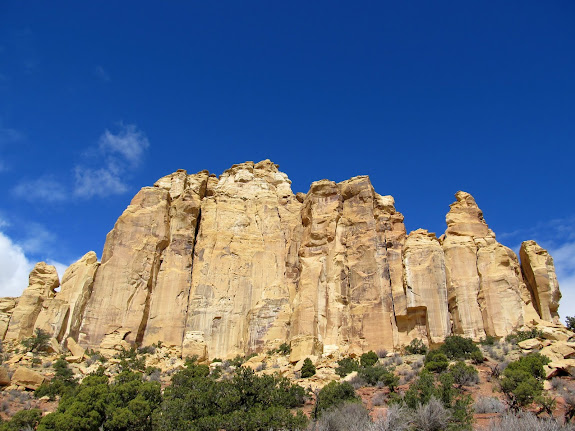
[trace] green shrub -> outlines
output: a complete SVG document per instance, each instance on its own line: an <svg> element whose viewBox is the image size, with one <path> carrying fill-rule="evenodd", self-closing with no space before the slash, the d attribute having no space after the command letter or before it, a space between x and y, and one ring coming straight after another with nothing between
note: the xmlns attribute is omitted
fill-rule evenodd
<svg viewBox="0 0 575 431"><path fill-rule="evenodd" d="M566 323L566 327L571 331L575 332L575 317L573 317L567 316L565 319Z"/></svg>
<svg viewBox="0 0 575 431"><path fill-rule="evenodd" d="M508 335L505 339L508 343L515 344L525 340L534 338L538 338L543 336L543 332L535 327L530 330L524 331L518 331L512 334Z"/></svg>
<svg viewBox="0 0 575 431"><path fill-rule="evenodd" d="M425 369L431 372L440 373L446 370L449 365L449 361L445 353L439 350L430 350L427 354L424 359L424 363Z"/></svg>
<svg viewBox="0 0 575 431"><path fill-rule="evenodd" d="M549 358L536 353L520 358L519 360L509 363L503 372L503 377L500 382L501 390L508 398L511 406L525 406L530 404L542 395L543 385L542 381L545 377L545 373L543 366L550 362Z"/></svg>
<svg viewBox="0 0 575 431"><path fill-rule="evenodd" d="M462 361L458 361L457 363L449 367L449 373L454 377L454 383L461 387L479 383L479 377L477 369L471 365L467 365Z"/></svg>
<svg viewBox="0 0 575 431"><path fill-rule="evenodd" d="M378 356L374 351L370 351L362 354L360 358L360 365L363 367L367 367L375 365L378 361Z"/></svg>
<svg viewBox="0 0 575 431"><path fill-rule="evenodd" d="M395 390L399 383L399 377L385 367L383 366L369 366L360 368L358 374L368 385L373 386L377 385L379 383L383 383L384 385L389 387L392 392Z"/></svg>
<svg viewBox="0 0 575 431"><path fill-rule="evenodd" d="M75 389L77 382L72 371L69 367L67 362L64 359L60 358L54 362L53 367L55 371L55 377L49 382L41 384L36 390L34 394L36 398L40 398L47 395L52 401L58 396L62 396L71 392Z"/></svg>
<svg viewBox="0 0 575 431"><path fill-rule="evenodd" d="M474 343L471 339L455 335L446 337L444 343L440 348L440 349L449 359L456 360L470 359L474 352L478 352L481 353L478 347Z"/></svg>
<svg viewBox="0 0 575 431"><path fill-rule="evenodd" d="M50 337L48 333L41 329L37 328L32 336L21 341L22 346L23 345L27 352L44 352L48 350Z"/></svg>
<svg viewBox="0 0 575 431"><path fill-rule="evenodd" d="M290 354L291 352L291 348L289 344L287 343L283 343L278 347L277 352L279 353L286 356Z"/></svg>
<svg viewBox="0 0 575 431"><path fill-rule="evenodd" d="M492 346L496 344L497 342L497 338L493 336L487 335L485 338L481 338L479 343L482 345L488 346Z"/></svg>
<svg viewBox="0 0 575 431"><path fill-rule="evenodd" d="M311 377L316 374L316 368L312 362L309 358L306 358L301 369L301 377L303 378L307 378Z"/></svg>
<svg viewBox="0 0 575 431"><path fill-rule="evenodd" d="M416 338L411 341L410 344L404 347L405 352L409 354L420 354L424 355L428 352L428 348L424 343L422 340Z"/></svg>
<svg viewBox="0 0 575 431"><path fill-rule="evenodd" d="M324 411L334 406L338 406L347 401L354 401L358 402L360 401L355 392L354 388L347 382L337 383L339 382L332 381L321 389L317 395L314 411L314 417L317 419L322 413Z"/></svg>
<svg viewBox="0 0 575 431"><path fill-rule="evenodd" d="M191 360L186 362L186 367L173 376L172 385L165 389L162 405L155 415L155 429L162 431L181 429L200 430L211 430L224 429L232 431L237 430L304 429L307 421L301 412L294 416L289 410L304 404L305 390L299 386L291 383L285 378L274 375L257 376L252 369L239 367L231 380L218 380L209 374L209 367L197 364Z"/></svg>
<svg viewBox="0 0 575 431"><path fill-rule="evenodd" d="M28 409L19 411L13 415L10 421L3 423L0 427L0 431L12 431L31 430L35 430L42 416L42 411L38 409Z"/></svg>
<svg viewBox="0 0 575 431"><path fill-rule="evenodd" d="M357 360L352 358L343 358L337 362L339 367L336 367L335 371L340 377L344 377L354 371L359 371L359 364Z"/></svg>

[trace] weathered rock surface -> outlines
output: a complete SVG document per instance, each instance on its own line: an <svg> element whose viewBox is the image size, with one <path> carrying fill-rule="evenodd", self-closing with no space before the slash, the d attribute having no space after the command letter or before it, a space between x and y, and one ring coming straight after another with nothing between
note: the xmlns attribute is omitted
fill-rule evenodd
<svg viewBox="0 0 575 431"><path fill-rule="evenodd" d="M91 295L95 273L99 265L95 252L91 251L69 267L63 275L60 291L52 298L45 301L36 321L35 327L45 331L59 342L69 337L77 338L82 319L87 302Z"/></svg>
<svg viewBox="0 0 575 431"><path fill-rule="evenodd" d="M13 311L17 304L18 298L4 297L0 299L0 339L3 339L7 331L9 324Z"/></svg>
<svg viewBox="0 0 575 431"><path fill-rule="evenodd" d="M43 375L37 372L25 367L18 367L14 373L11 380L12 385L22 386L28 389L36 390L44 381L45 379Z"/></svg>
<svg viewBox="0 0 575 431"><path fill-rule="evenodd" d="M442 248L435 236L422 229L409 233L405 244L404 253L405 281L408 311L415 316L412 337L428 340L432 343L442 342L451 332L451 328L448 308L446 278L444 256Z"/></svg>
<svg viewBox="0 0 575 431"><path fill-rule="evenodd" d="M559 316L557 312L561 295L555 272L553 260L547 251L541 247L534 241L526 241L521 244L520 253L522 273L526 283L534 299L534 303L537 311L542 319L549 321Z"/></svg>
<svg viewBox="0 0 575 431"><path fill-rule="evenodd" d="M44 301L51 298L55 295L55 290L59 285L59 278L55 267L44 262L38 262L31 272L29 278L29 285L18 300L18 303L13 310L8 329L5 336L6 340L20 340L24 338L29 337L33 334L35 322L41 310Z"/></svg>
<svg viewBox="0 0 575 431"><path fill-rule="evenodd" d="M443 248L445 253L449 308L452 314L454 333L463 335L477 341L486 335L502 337L521 327L525 321L525 315L530 307L527 289L521 275L518 258L513 251L497 242L494 233L489 229L482 212L470 194L461 191L456 193L456 200L446 217L447 228L443 242Z"/></svg>
<svg viewBox="0 0 575 431"><path fill-rule="evenodd" d="M290 306L298 271L291 264L298 261L292 254L298 249L292 246L294 230L300 223L300 204L292 193L289 180L271 161L264 161L256 164L249 162L237 165L223 173L216 185L212 184L210 194L203 199L201 207L201 221L195 246L186 331L183 344L183 355L198 354L205 343L210 357L226 358L249 351L267 349L280 344L288 338Z"/></svg>
<svg viewBox="0 0 575 431"><path fill-rule="evenodd" d="M551 257L531 240L521 247L521 266L514 252L496 241L472 195L459 191L446 217L447 231L439 239L422 228L406 235L403 215L396 211L393 197L376 194L368 177L360 176L338 183L327 180L313 182L308 193L292 193L290 180L270 160L257 163L248 162L233 166L218 178L205 171L190 175L181 169L140 190L107 237L100 265L92 251L70 267L64 275L60 292L54 294L59 282L54 268L41 263L31 273L29 287L20 299L0 298L0 333L13 340L31 335L34 327L48 331L55 350L66 347L79 359L87 347L111 356L119 349L159 343L182 357L196 355L202 360L265 352L289 342L293 364L307 357L323 358L383 349L396 350L416 338L435 345L454 332L476 340L487 335L502 337L526 325L538 325L546 339L567 342L572 335L556 321L560 295ZM325 379L332 379L333 370L325 372Z"/></svg>
<svg viewBox="0 0 575 431"><path fill-rule="evenodd" d="M205 171L194 175L188 175L185 171L181 170L157 181L154 186L169 192L170 201L169 212L169 228L168 239L169 243L160 256L160 266L156 283L151 292L149 313L142 343L148 345L162 341L168 345L181 347L185 329L192 275L193 250L196 238L196 232L202 199L205 197L209 173Z"/></svg>
<svg viewBox="0 0 575 431"><path fill-rule="evenodd" d="M161 254L169 242L169 191L158 187L145 187L135 196L130 205L119 218L112 231L108 234L103 253L101 264L96 273L92 293L88 301L79 333L79 342L86 347L98 349L102 342L120 332L124 333L125 341L129 343L138 343L142 341L149 313L151 293L161 264Z"/></svg>

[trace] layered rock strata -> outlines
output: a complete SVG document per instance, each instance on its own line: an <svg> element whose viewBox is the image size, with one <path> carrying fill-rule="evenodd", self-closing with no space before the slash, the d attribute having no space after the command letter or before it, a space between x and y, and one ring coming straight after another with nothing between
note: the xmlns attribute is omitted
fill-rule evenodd
<svg viewBox="0 0 575 431"><path fill-rule="evenodd" d="M556 319L560 295L552 261L547 252L530 240L521 247L521 266L514 252L496 241L472 195L459 191L446 217L447 231L440 237L421 229L406 235L402 214L396 211L393 197L376 194L368 177L360 176L338 183L326 180L314 182L307 194L292 192L290 179L268 160L257 163L248 162L233 166L218 178L205 171L190 175L181 169L140 190L108 235L100 264L92 251L67 270L57 293L58 279L54 268L41 263L31 272L30 285L20 299L0 299L0 332L13 341L31 335L34 328L44 329L57 343L77 351L88 348L111 354L115 349L161 342L185 356L197 355L200 359L225 358L273 349L287 341L292 348L290 360L296 362L310 355L357 354L370 350L397 349L418 337L428 344L439 343L450 334L460 334L477 340L488 335L502 337L532 321Z"/></svg>

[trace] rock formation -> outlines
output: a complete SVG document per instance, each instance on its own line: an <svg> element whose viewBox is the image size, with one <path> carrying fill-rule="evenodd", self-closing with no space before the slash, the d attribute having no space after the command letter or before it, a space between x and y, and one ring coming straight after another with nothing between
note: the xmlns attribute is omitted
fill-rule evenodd
<svg viewBox="0 0 575 431"><path fill-rule="evenodd" d="M54 292L59 280L54 268L40 262L32 271L29 286L20 299L0 298L0 332L15 341L31 335L34 328L43 329L61 346L80 353L87 348L110 354L117 349L160 342L183 356L198 355L199 359L225 358L273 349L286 342L292 346L290 361L296 362L310 355L355 354L378 349L396 350L417 337L429 345L438 343L451 333L478 339L487 335L502 337L535 320L550 321L556 318L560 294L551 257L532 240L521 246L521 265L513 251L497 242L471 194L459 191L446 218L447 230L439 239L422 228L406 235L402 214L396 211L393 197L377 195L366 175L338 183L326 180L314 182L307 194L292 192L289 178L268 160L257 163L248 162L233 166L218 178L204 171L191 175L180 169L138 192L108 235L100 264L92 251L70 267L64 275L60 292Z"/></svg>
<svg viewBox="0 0 575 431"><path fill-rule="evenodd" d="M55 267L44 262L38 262L31 272L29 278L29 285L18 300L17 304L13 309L8 328L5 337L6 340L19 340L33 335L35 322L42 308L43 302L55 295L55 290L59 285L59 278Z"/></svg>
<svg viewBox="0 0 575 431"><path fill-rule="evenodd" d="M546 250L541 247L534 241L526 241L522 243L520 250L521 267L525 282L534 300L533 302L539 315L543 320L550 321L559 316L557 312L561 295L555 272L553 260Z"/></svg>

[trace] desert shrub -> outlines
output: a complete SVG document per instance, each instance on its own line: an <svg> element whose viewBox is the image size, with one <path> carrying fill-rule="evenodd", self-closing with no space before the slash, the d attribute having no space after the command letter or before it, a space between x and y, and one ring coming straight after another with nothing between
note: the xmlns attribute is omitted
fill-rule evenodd
<svg viewBox="0 0 575 431"><path fill-rule="evenodd" d="M329 409L343 404L346 402L358 402L360 401L355 392L354 388L349 383L345 382L340 383L332 381L321 389L317 395L314 411L314 417L317 418L323 414L323 412Z"/></svg>
<svg viewBox="0 0 575 431"><path fill-rule="evenodd" d="M48 396L52 401L58 396L62 396L73 391L77 384L73 371L69 367L67 362L62 357L55 361L53 367L55 371L55 376L50 382L41 384L34 393L34 396L38 398L45 396Z"/></svg>
<svg viewBox="0 0 575 431"><path fill-rule="evenodd" d="M450 359L455 360L471 359L473 352L480 352L479 348L474 343L471 339L455 335L446 337L444 343L439 349Z"/></svg>
<svg viewBox="0 0 575 431"><path fill-rule="evenodd" d="M367 383L364 378L363 379L360 375L356 375L349 379L348 381L355 390L367 386Z"/></svg>
<svg viewBox="0 0 575 431"><path fill-rule="evenodd" d="M388 353L387 349L378 349L376 352L379 358L384 358L386 357Z"/></svg>
<svg viewBox="0 0 575 431"><path fill-rule="evenodd" d="M572 389L562 391L562 395L564 399L566 407L565 416L565 422L571 422L575 416L575 390Z"/></svg>
<svg viewBox="0 0 575 431"><path fill-rule="evenodd" d="M508 398L512 407L525 406L531 403L541 396L543 388L542 380L545 376L543 366L550 362L549 358L536 353L523 357L516 361L509 363L503 372L503 377L500 382L501 390Z"/></svg>
<svg viewBox="0 0 575 431"><path fill-rule="evenodd" d="M335 406L323 412L321 416L315 425L315 430L320 431L363 431L368 428L371 424L369 413L361 403L355 402L344 402L343 404Z"/></svg>
<svg viewBox="0 0 575 431"><path fill-rule="evenodd" d="M397 386L399 382L399 378L392 372L383 366L370 366L366 367L362 367L358 372L358 375L365 380L368 385L373 386L380 382L389 387L392 392L394 391Z"/></svg>
<svg viewBox="0 0 575 431"><path fill-rule="evenodd" d="M412 419L416 430L421 431L441 431L446 429L449 423L451 416L451 412L445 407L441 401L434 397L432 397L428 403L418 405L414 412Z"/></svg>
<svg viewBox="0 0 575 431"><path fill-rule="evenodd" d="M571 331L575 332L575 317L566 316L565 320L566 322L566 327Z"/></svg>
<svg viewBox="0 0 575 431"><path fill-rule="evenodd" d="M438 400L447 411L447 419L449 423L448 427L440 429L457 430L470 430L473 417L472 414L472 401L470 395L464 395L453 387L454 379L451 373L444 373L439 376L439 385L436 384L434 374L429 371L424 369L421 373L417 381L412 384L403 397L395 397L390 399L390 403L397 403L406 407L413 412L419 409L420 414L427 414L432 416L439 411L432 406L427 410L421 408L420 406L424 406L430 403L432 399ZM429 424L422 419L418 426L430 427L437 422L429 418ZM432 428L422 428L425 429L434 429ZM418 431L420 428L416 427Z"/></svg>
<svg viewBox="0 0 575 431"><path fill-rule="evenodd" d="M362 354L360 358L360 365L363 367L367 367L375 365L378 361L378 356L374 351L370 351Z"/></svg>
<svg viewBox="0 0 575 431"><path fill-rule="evenodd" d="M37 429L41 431L66 429L72 431L97 430L101 428L107 430L133 430L150 431L152 426L152 413L159 405L161 401L160 384L153 382L144 382L141 374L130 371L124 371L117 375L113 383L109 383L108 378L102 375L89 375L72 391L63 395L56 412L46 415L40 422Z"/></svg>
<svg viewBox="0 0 575 431"><path fill-rule="evenodd" d="M487 431L514 431L518 430L525 431L571 431L574 429L566 425L562 426L554 418L539 418L532 413L528 412L509 412L501 416L501 418L492 420Z"/></svg>
<svg viewBox="0 0 575 431"><path fill-rule="evenodd" d="M424 366L426 370L433 372L439 373L445 371L449 365L449 361L445 353L440 350L430 350L427 354L424 360Z"/></svg>
<svg viewBox="0 0 575 431"><path fill-rule="evenodd" d="M10 420L10 421L0 424L0 431L12 431L31 430L35 430L42 416L41 410L37 409L28 409L26 410L22 410L14 414Z"/></svg>
<svg viewBox="0 0 575 431"><path fill-rule="evenodd" d="M220 358L215 358L210 362L214 363L218 362L222 362L224 361Z"/></svg>
<svg viewBox="0 0 575 431"><path fill-rule="evenodd" d="M493 397L479 397L474 404L474 409L476 413L502 413L506 409L505 405L499 398Z"/></svg>
<svg viewBox="0 0 575 431"><path fill-rule="evenodd" d="M354 371L359 371L359 364L357 360L353 358L343 358L337 362L338 366L335 371L340 377L344 377Z"/></svg>
<svg viewBox="0 0 575 431"><path fill-rule="evenodd" d="M538 338L543 336L543 332L535 327L530 330L524 331L518 331L512 334L508 335L505 339L508 343L515 344L525 340L534 338Z"/></svg>
<svg viewBox="0 0 575 431"><path fill-rule="evenodd" d="M460 387L467 386L479 383L479 377L477 369L471 365L467 365L462 361L458 361L457 363L449 367L449 373L453 376L455 384L456 384Z"/></svg>
<svg viewBox="0 0 575 431"><path fill-rule="evenodd" d="M496 337L490 335L486 335L486 337L485 338L481 338L479 343L484 346L494 346L497 342L498 341Z"/></svg>
<svg viewBox="0 0 575 431"><path fill-rule="evenodd" d="M307 378L311 377L316 374L316 368L312 362L309 358L306 358L301 369L301 377L303 378Z"/></svg>
<svg viewBox="0 0 575 431"><path fill-rule="evenodd" d="M426 346L422 340L416 338L411 341L410 344L404 347L405 352L409 354L420 354L424 355L428 352L428 347Z"/></svg>
<svg viewBox="0 0 575 431"><path fill-rule="evenodd" d="M171 386L165 389L163 402L155 415L155 429L162 431L182 429L205 429L209 430L224 429L229 431L242 430L292 429L303 428L307 421L301 412L296 415L291 414L290 409L301 406L304 402L305 390L301 387L291 383L288 379L274 375L257 376L251 368L239 367L230 380L218 380L209 374L209 367L197 364L193 361L187 361L184 369L174 374Z"/></svg>
<svg viewBox="0 0 575 431"><path fill-rule="evenodd" d="M138 348L137 351L140 354L151 354L155 353L156 349L156 347L152 345L150 346L143 346Z"/></svg>
<svg viewBox="0 0 575 431"><path fill-rule="evenodd" d="M21 341L21 343L27 352L44 352L48 350L50 337L48 333L43 330L39 328L36 328L32 336Z"/></svg>
<svg viewBox="0 0 575 431"><path fill-rule="evenodd" d="M374 422L371 427L368 428L369 431L408 431L411 427L412 415L411 411L403 406L396 404L390 406L384 416L379 416Z"/></svg>

